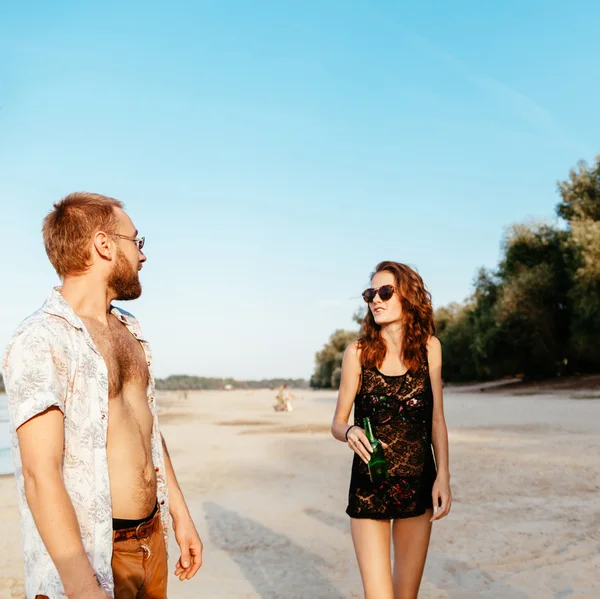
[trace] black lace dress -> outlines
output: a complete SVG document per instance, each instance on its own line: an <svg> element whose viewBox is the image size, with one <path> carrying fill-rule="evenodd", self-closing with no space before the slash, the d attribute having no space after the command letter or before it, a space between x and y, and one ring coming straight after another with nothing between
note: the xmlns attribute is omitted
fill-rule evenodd
<svg viewBox="0 0 600 599"><path fill-rule="evenodd" d="M391 519L419 516L432 506L432 488L436 475L436 471L431 442L433 398L426 359L416 372L395 376L384 375L377 369L363 369L360 388L354 403L355 424L363 428L363 417L370 417L375 436L387 444L385 455L390 479L374 485L370 480L367 466L355 453L352 468L347 514L352 518Z"/></svg>

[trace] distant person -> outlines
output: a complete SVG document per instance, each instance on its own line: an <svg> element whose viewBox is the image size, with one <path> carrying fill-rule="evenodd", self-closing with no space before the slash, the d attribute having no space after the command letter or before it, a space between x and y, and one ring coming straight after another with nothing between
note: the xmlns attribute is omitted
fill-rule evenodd
<svg viewBox="0 0 600 599"><path fill-rule="evenodd" d="M24 545L26 598L31 599L135 599L162 599L167 597L167 544L170 513L181 554L174 573L182 580L192 578L201 566L202 544L178 484L164 440L159 432L151 353L138 322L132 315L112 305L113 300L135 300L143 292L138 274L146 260L143 240L118 200L94 194L75 192L56 204L43 223L43 237L47 253L63 284L52 291L42 308L24 321L8 345L4 363Z"/></svg>
<svg viewBox="0 0 600 599"><path fill-rule="evenodd" d="M291 399L293 399L293 395L288 392L286 384L282 384L279 389L276 395L276 402L274 406L275 411L292 411Z"/></svg>
<svg viewBox="0 0 600 599"><path fill-rule="evenodd" d="M425 565L432 523L448 515L452 502L450 484L447 431L443 408L441 377L442 356L440 342L435 338L431 299L420 276L408 266L394 262L381 262L371 278L371 287L362 293L368 308L359 340L348 347L344 355L338 400L332 426L333 437L348 444L355 453L352 469L347 512L351 519L351 532L366 599L416 599ZM373 449L362 427L365 416L371 420L374 436L382 442L389 478L371 482L368 464ZM347 424L354 404L354 425ZM394 547L394 559L392 564L390 548L391 540Z"/></svg>

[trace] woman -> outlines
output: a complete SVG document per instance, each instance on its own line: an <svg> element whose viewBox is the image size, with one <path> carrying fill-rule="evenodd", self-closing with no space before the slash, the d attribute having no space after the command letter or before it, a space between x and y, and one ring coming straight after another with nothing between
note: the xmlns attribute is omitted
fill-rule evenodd
<svg viewBox="0 0 600 599"><path fill-rule="evenodd" d="M424 569L432 523L448 514L452 501L449 481L448 440L443 408L440 341L435 337L431 297L419 275L407 265L388 261L379 264L363 297L369 308L364 320L360 339L348 347L344 355L339 395L332 426L332 436L348 445L355 453L353 463L347 512L351 519L351 530L366 599L416 599ZM362 427L364 418L369 416L375 437L382 440L389 478L378 483L371 482L368 465L372 448ZM348 421L354 403L354 424L349 426ZM394 543L394 562L392 568L390 544Z"/></svg>

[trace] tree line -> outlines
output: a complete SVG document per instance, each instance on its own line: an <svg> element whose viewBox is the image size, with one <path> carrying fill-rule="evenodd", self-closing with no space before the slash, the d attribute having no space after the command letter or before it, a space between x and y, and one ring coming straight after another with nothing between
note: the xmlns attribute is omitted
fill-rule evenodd
<svg viewBox="0 0 600 599"><path fill-rule="evenodd" d="M502 241L502 257L496 269L480 269L475 279L472 293L463 303L453 303L436 310L436 333L443 345L443 377L448 382L480 381L510 376L522 376L528 380L600 371L600 199L600 155L592 166L581 161L558 186L560 199L555 209L559 220L554 224L539 222L519 223L508 228ZM316 388L338 388L344 348L359 335L359 331L337 330L316 357L316 364L310 385Z"/></svg>
<svg viewBox="0 0 600 599"><path fill-rule="evenodd" d="M247 389L251 390L264 389L275 389L283 385L296 389L305 389L309 388L309 381L306 379L290 378L279 378L255 380L237 380L233 378L224 378L204 377L185 375L172 375L163 379L157 377L155 384L157 390L172 391L205 390L237 389ZM0 393L5 393L5 387L2 375L0 372Z"/></svg>
<svg viewBox="0 0 600 599"><path fill-rule="evenodd" d="M215 378L184 375L173 375L163 379L156 379L156 388L159 390L216 390L228 388L237 389L274 389L284 384L289 387L298 389L303 388L308 388L308 381L305 379L289 379L281 378L243 381L230 378Z"/></svg>
<svg viewBox="0 0 600 599"><path fill-rule="evenodd" d="M282 378L242 381L231 378L216 378L181 375L175 375L162 379L156 379L156 388L159 390L177 391L182 390L216 390L228 388L237 389L275 389L284 384L291 388L300 389L309 388L309 382L305 379L298 379ZM0 393L4 393L5 389L2 376L0 373Z"/></svg>

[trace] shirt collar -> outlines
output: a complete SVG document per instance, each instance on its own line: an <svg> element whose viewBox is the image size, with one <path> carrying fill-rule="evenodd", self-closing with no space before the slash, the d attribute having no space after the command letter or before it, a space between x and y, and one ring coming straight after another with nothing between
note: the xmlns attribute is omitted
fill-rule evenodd
<svg viewBox="0 0 600 599"><path fill-rule="evenodd" d="M83 323L73 310L70 305L60 292L60 287L55 287L43 305L43 311L49 314L63 318L76 329L86 331L85 327ZM134 336L140 341L145 341L138 323L134 316L126 311L111 305L110 312L131 331Z"/></svg>
<svg viewBox="0 0 600 599"><path fill-rule="evenodd" d="M126 311L120 308L111 305L111 313L121 322L126 326L138 341L145 341L145 337L144 339L141 328L137 320L133 315Z"/></svg>
<svg viewBox="0 0 600 599"><path fill-rule="evenodd" d="M60 287L55 287L45 302L42 309L46 313L63 318L65 320L74 327L80 330L84 330L84 326L80 318L75 313L69 304L60 292Z"/></svg>

